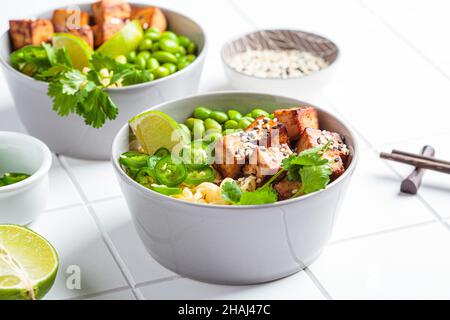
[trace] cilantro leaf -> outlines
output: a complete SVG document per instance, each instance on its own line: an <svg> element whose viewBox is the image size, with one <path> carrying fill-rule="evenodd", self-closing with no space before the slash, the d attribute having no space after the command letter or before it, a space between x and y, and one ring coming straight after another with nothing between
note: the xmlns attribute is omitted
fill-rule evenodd
<svg viewBox="0 0 450 320"><path fill-rule="evenodd" d="M221 194L224 199L229 202L234 204L241 205L253 205L273 203L277 201L277 195L271 186L265 186L258 189L252 192L247 192L249 191L242 192L238 185L235 181L230 181L223 184L221 189Z"/></svg>
<svg viewBox="0 0 450 320"><path fill-rule="evenodd" d="M89 91L87 95L83 101L80 105L78 109L78 114L84 118L86 124L98 128L102 127L106 120L106 119L113 120L117 117L118 113L118 109L107 93L103 91L103 89L99 87L95 86L93 90Z"/></svg>
<svg viewBox="0 0 450 320"><path fill-rule="evenodd" d="M322 165L312 166L306 166L299 169L299 173L301 177L301 181L302 185L300 191L301 193L306 194L314 192L326 188L326 187L330 181L330 176L332 172L331 167L327 163Z"/></svg>
<svg viewBox="0 0 450 320"><path fill-rule="evenodd" d="M239 203L240 200L242 195L242 192L238 185L235 181L230 181L225 183L224 183L221 188L221 194L223 199L231 203L235 204Z"/></svg>
<svg viewBox="0 0 450 320"><path fill-rule="evenodd" d="M98 53L94 53L91 58L90 64L92 69L96 71L99 71L103 69L114 70L118 64L115 60L108 56Z"/></svg>
<svg viewBox="0 0 450 320"><path fill-rule="evenodd" d="M270 185L256 190L252 192L243 192L239 203L241 205L257 205L274 203L278 200L277 194Z"/></svg>

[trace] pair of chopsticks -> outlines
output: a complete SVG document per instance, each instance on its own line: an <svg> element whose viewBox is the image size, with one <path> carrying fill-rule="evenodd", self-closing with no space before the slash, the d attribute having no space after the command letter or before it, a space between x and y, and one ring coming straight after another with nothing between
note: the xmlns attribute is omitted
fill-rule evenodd
<svg viewBox="0 0 450 320"><path fill-rule="evenodd" d="M420 186L425 169L427 169L450 174L450 162L434 158L435 151L433 147L427 145L424 146L420 155L397 150L392 150L392 153L380 153L381 158L403 163L414 166L416 167L411 174L403 180L400 188L403 193L416 194Z"/></svg>
<svg viewBox="0 0 450 320"><path fill-rule="evenodd" d="M444 173L450 174L450 162L434 158L433 156L420 155L406 152L397 150L393 150L392 153L380 153L381 158L403 163L414 166L417 168L427 169Z"/></svg>

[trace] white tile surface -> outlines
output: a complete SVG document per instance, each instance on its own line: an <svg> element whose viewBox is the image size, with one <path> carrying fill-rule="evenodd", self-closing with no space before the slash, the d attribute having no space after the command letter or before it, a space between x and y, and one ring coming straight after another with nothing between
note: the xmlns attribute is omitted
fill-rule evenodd
<svg viewBox="0 0 450 320"><path fill-rule="evenodd" d="M450 180L448 175L441 173L427 170L423 177L422 184L419 190L419 195L442 217L450 217ZM450 138L450 134L443 134L441 135L428 136L420 139L409 140L394 144L378 146L378 148L384 151L390 152L393 148L414 153L420 153L423 146L428 144L434 147L436 151L435 157L449 161L450 161L450 149L449 144ZM408 176L413 169L413 167L393 162L387 163L399 174L402 179Z"/></svg>
<svg viewBox="0 0 450 320"><path fill-rule="evenodd" d="M450 298L449 255L450 219L446 220L448 230L440 222L418 226L428 221L437 221L438 216L450 218L450 185L443 175L427 171L419 196L405 196L398 193L401 177L409 172L410 168L392 163L383 163L365 141L379 151L394 148L419 151L423 144L429 143L436 147L438 157L450 159L449 147L450 129L448 125L450 98L449 82L450 72L450 44L446 41L449 22L447 15L450 4L445 0L420 1L352 0L344 1L322 0L280 0L274 5L263 5L257 0L227 0L203 1L156 0L152 2L177 10L193 17L205 27L209 38L208 54L200 86L200 92L229 89L222 67L219 53L224 42L255 27L267 28L286 27L316 32L335 40L341 51L334 82L323 88L321 96L309 95L307 100L331 111L336 110L361 134L361 158L331 240L338 241L330 246L310 269L332 298ZM322 293L305 271L276 282L253 286L219 286L178 278L155 262L145 250L136 233L109 163L80 160L60 157L70 174L55 161L50 173L51 195L48 212L43 215L31 227L49 239L60 253L61 267L55 286L46 298L59 299L82 297L97 299L135 299L123 274L127 275L146 299L324 299ZM5 30L8 19L26 17L47 7L65 6L74 0L41 1L18 0L5 3L0 13L0 29ZM4 79L0 73L0 130L25 132L16 113ZM74 264L82 267L82 291L66 290L66 267ZM98 227L82 202L83 196L95 212ZM306 93L299 88L292 96L305 99ZM110 252L120 257L121 270ZM104 231L109 249L102 238L99 227Z"/></svg>
<svg viewBox="0 0 450 320"><path fill-rule="evenodd" d="M146 250L138 235L134 226L127 206L123 198L118 200L110 201L93 205L94 210L102 225L112 241L114 245L132 276L135 283L140 283L174 276L174 274L157 263Z"/></svg>
<svg viewBox="0 0 450 320"><path fill-rule="evenodd" d="M406 230L341 243L329 246L321 257L310 268L334 299L450 299L450 276L448 272L450 265L450 232L438 222L429 225L417 227Z"/></svg>
<svg viewBox="0 0 450 320"><path fill-rule="evenodd" d="M434 215L415 197L405 196L399 192L400 180L396 174L380 159L377 156L373 150L369 148L363 140L359 139L360 145L360 154L359 165L356 170L340 212L332 237L332 241L339 240L352 237L415 224L435 219Z"/></svg>
<svg viewBox="0 0 450 320"><path fill-rule="evenodd" d="M158 300L165 299L169 300L186 299L200 300L207 299L229 299L233 300L274 299L324 299L324 297L318 289L304 272L301 272L286 278L265 284L248 286L228 286L209 284L187 279L178 279L154 284L138 288L146 299Z"/></svg>
<svg viewBox="0 0 450 320"><path fill-rule="evenodd" d="M65 170L61 166L57 157L53 154L52 161L52 166L49 172L50 194L49 202L46 210L50 210L72 205L81 204L82 200L70 178Z"/></svg>
<svg viewBox="0 0 450 320"><path fill-rule="evenodd" d="M53 244L59 255L60 259L60 265L57 278L54 286L45 298L48 299L64 299L103 291L127 285L119 269L101 238L100 234L93 220L85 208L79 207L44 214L29 227L43 236ZM71 290L67 288L66 284L69 274L66 273L68 267L73 265L79 266L81 273L81 290Z"/></svg>
<svg viewBox="0 0 450 320"><path fill-rule="evenodd" d="M117 181L115 177L111 163L107 161L90 161L71 158L61 156L62 161L67 164L76 181L82 189L84 194L89 202L92 201L113 197L121 195L120 189Z"/></svg>
<svg viewBox="0 0 450 320"><path fill-rule="evenodd" d="M85 300L136 300L136 299L131 290L132 289L126 289L124 290L123 290L97 295L87 299Z"/></svg>

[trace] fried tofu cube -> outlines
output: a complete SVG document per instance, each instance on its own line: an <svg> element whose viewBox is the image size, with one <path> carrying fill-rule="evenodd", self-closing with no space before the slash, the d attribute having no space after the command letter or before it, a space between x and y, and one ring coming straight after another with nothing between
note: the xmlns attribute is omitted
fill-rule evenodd
<svg viewBox="0 0 450 320"><path fill-rule="evenodd" d="M319 122L317 112L314 107L296 107L298 108L284 109L279 109L274 112L274 117L280 122L286 126L288 133L289 139L293 140L297 140L306 128L319 128Z"/></svg>
<svg viewBox="0 0 450 320"><path fill-rule="evenodd" d="M162 11L157 7L149 7L141 8L133 7L131 17L132 20L139 20L144 29L152 27L159 29L162 32L167 29L167 23L166 18Z"/></svg>
<svg viewBox="0 0 450 320"><path fill-rule="evenodd" d="M102 0L92 4L92 9L95 22L98 25L109 22L112 20L125 20L130 18L131 14L131 7L128 3L123 0Z"/></svg>
<svg viewBox="0 0 450 320"><path fill-rule="evenodd" d="M125 26L125 22L124 22L120 20L115 20L108 23L104 23L102 24L96 25L92 28L94 36L94 43L95 47L99 47L100 46L106 41L111 38L111 37Z"/></svg>
<svg viewBox="0 0 450 320"><path fill-rule="evenodd" d="M287 177L286 177L281 180L273 185L274 190L277 192L279 201L280 200L284 200L289 199L300 190L302 184L298 181L289 181Z"/></svg>
<svg viewBox="0 0 450 320"><path fill-rule="evenodd" d="M257 180L257 184L261 184L267 178L277 173L280 169L283 159L289 157L292 153L288 145L284 144L286 145L281 145L269 147L259 146L250 156L247 164L244 166L243 171L244 175L252 175L256 176Z"/></svg>
<svg viewBox="0 0 450 320"><path fill-rule="evenodd" d="M245 162L245 157L242 161L238 156L238 151L242 145L242 142L239 135L232 134L223 136L215 145L215 161L214 161L216 169L219 171L224 178L231 178L236 179L241 173L242 166Z"/></svg>
<svg viewBox="0 0 450 320"><path fill-rule="evenodd" d="M53 26L50 20L42 19L38 19L34 20L30 19L24 20L9 20L10 30L10 34L14 50L16 50L28 45L39 45L43 42L49 42L53 36L54 30Z"/></svg>
<svg viewBox="0 0 450 320"><path fill-rule="evenodd" d="M84 26L84 27L77 29L70 29L65 31L68 32L82 39L92 48L94 47L94 36L92 28L89 26Z"/></svg>
<svg viewBox="0 0 450 320"><path fill-rule="evenodd" d="M261 116L256 118L254 122L244 131L248 132L255 131L260 145L268 147L279 145L288 144L289 142L288 132L285 126L278 122L264 116Z"/></svg>
<svg viewBox="0 0 450 320"><path fill-rule="evenodd" d="M58 9L53 12L52 21L54 26L55 32L67 32L67 30L80 29L84 27L89 26L89 13L78 10L70 10Z"/></svg>
<svg viewBox="0 0 450 320"><path fill-rule="evenodd" d="M323 157L329 160L331 167L333 171L332 175L332 179L335 179L341 175L342 175L345 170L345 164L350 154L350 151L339 133L323 130L308 128L307 127L301 136L297 144L296 150L297 154L304 150L324 145L331 141L330 146L328 150Z"/></svg>

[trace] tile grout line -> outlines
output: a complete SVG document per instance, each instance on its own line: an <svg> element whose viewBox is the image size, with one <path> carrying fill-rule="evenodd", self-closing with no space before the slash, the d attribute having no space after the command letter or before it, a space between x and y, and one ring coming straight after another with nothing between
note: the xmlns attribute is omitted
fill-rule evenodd
<svg viewBox="0 0 450 320"><path fill-rule="evenodd" d="M327 300L334 300L330 293L325 288L309 267L307 267L302 270L308 275L308 276L321 293Z"/></svg>
<svg viewBox="0 0 450 320"><path fill-rule="evenodd" d="M94 200L86 202L86 203L81 202L73 204L52 208L47 210L42 213L43 214L51 213L57 211L66 210L82 206L100 204L104 202L112 201L120 199L124 198L123 197L122 195L118 195L116 196L112 196L104 198Z"/></svg>
<svg viewBox="0 0 450 320"><path fill-rule="evenodd" d="M87 294L74 297L72 297L64 299L65 300L82 300L91 298L103 295L104 294L114 293L123 291L128 290L131 288L127 286L121 286L123 287L112 288L114 289L109 289Z"/></svg>
<svg viewBox="0 0 450 320"><path fill-rule="evenodd" d="M253 21L241 7L236 4L234 0L227 0L228 4L236 11L238 15L254 29L258 29L258 28L257 24Z"/></svg>
<svg viewBox="0 0 450 320"><path fill-rule="evenodd" d="M120 256L110 238L103 228L87 198L78 182L75 177L69 169L69 165L66 163L65 159L57 155L57 158L61 166L66 172L74 185L80 196L85 206L97 227L99 231L103 241L114 260L119 268L120 271L126 282L132 291L136 299L143 300L144 298L139 290L136 290L135 286L134 281L129 271L124 262Z"/></svg>
<svg viewBox="0 0 450 320"><path fill-rule="evenodd" d="M426 62L436 71L447 80L450 81L450 76L443 70L430 58L425 54L417 47L405 36L395 28L385 19L374 11L365 1L361 0L357 0L360 6L372 15L383 25L393 34L400 40L408 47L418 55Z"/></svg>
<svg viewBox="0 0 450 320"><path fill-rule="evenodd" d="M181 279L185 279L180 275L175 274L175 275L157 279L145 281L138 283L137 283L135 287L139 289L140 288L147 286L165 282L168 282Z"/></svg>

